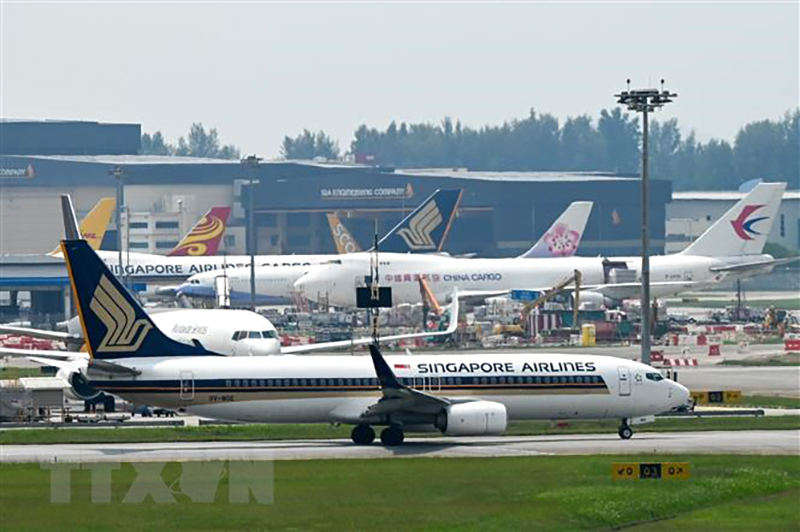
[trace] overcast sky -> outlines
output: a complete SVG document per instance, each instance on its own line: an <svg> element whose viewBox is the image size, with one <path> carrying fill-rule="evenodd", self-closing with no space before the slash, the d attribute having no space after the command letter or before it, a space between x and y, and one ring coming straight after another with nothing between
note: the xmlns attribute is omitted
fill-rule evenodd
<svg viewBox="0 0 800 532"><path fill-rule="evenodd" d="M597 117L601 108L614 106L613 93L623 88L629 76L634 86L655 85L663 77L680 98L657 118L677 117L685 133L693 128L700 139L719 137L732 140L739 127L751 120L776 118L798 105L798 3L530 3L526 4L414 3L374 4L325 2L302 4L244 3L127 3L123 4L0 2L0 116L7 118L58 118L141 123L145 132L160 130L173 143L195 120L218 129L223 141L265 157L277 157L281 139L305 128L323 129L337 139L344 152L358 124L384 128L391 120L439 122L446 115L474 127L526 116L530 107L562 117L586 113Z"/></svg>

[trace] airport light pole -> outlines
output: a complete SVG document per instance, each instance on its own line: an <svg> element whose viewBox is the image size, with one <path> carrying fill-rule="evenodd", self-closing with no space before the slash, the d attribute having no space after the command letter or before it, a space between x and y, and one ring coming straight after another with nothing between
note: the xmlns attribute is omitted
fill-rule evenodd
<svg viewBox="0 0 800 532"><path fill-rule="evenodd" d="M630 110L642 114L642 151L641 174L641 281L642 285L641 296L641 363L650 364L651 358L651 320L652 312L650 304L649 232L649 190L648 155L649 113L673 101L677 94L664 90L664 79L661 80L661 90L653 89L630 90L630 79L627 79L627 90L615 95L618 104L624 105Z"/></svg>
<svg viewBox="0 0 800 532"><path fill-rule="evenodd" d="M249 179L248 194L248 226L247 230L248 250L250 257L250 306L252 311L255 311L256 306L255 287L255 259L256 249L254 205L254 186L260 182L255 178L259 165L260 158L255 155L251 155L241 160L241 163L246 166Z"/></svg>
<svg viewBox="0 0 800 532"><path fill-rule="evenodd" d="M117 232L118 264L117 275L124 284L123 265L122 228L121 218L122 206L124 202L124 183L123 179L126 172L121 166L117 166L109 171L109 174L115 177L116 181L116 200L115 221Z"/></svg>

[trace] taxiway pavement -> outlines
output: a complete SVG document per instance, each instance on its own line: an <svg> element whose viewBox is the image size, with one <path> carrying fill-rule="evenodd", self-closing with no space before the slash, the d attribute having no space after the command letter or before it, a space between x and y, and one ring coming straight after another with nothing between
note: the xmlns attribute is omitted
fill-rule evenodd
<svg viewBox="0 0 800 532"><path fill-rule="evenodd" d="M379 445L357 446L343 439L254 442L176 442L123 444L0 445L0 462L12 463L29 462L118 462L151 461L350 459L409 457L492 457L515 456L661 453L666 454L757 454L800 455L800 430L768 430L764 431L717 431L693 432L638 433L630 440L624 441L611 434L530 436L408 438L403 446L388 448Z"/></svg>

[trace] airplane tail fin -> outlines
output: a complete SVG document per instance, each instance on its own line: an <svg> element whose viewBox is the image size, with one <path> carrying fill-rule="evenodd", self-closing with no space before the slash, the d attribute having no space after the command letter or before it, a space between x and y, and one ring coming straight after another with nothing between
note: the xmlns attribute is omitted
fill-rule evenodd
<svg viewBox="0 0 800 532"><path fill-rule="evenodd" d="M99 250L112 215L114 211L116 203L115 198L101 198L98 202L80 223L80 230L81 236L89 245L94 250ZM60 245L58 245L47 255L55 255L61 253Z"/></svg>
<svg viewBox="0 0 800 532"><path fill-rule="evenodd" d="M167 256L212 256L216 254L225 231L226 225L231 212L231 207L212 207Z"/></svg>
<svg viewBox="0 0 800 532"><path fill-rule="evenodd" d="M522 254L519 258L536 258L569 257L575 254L580 243L585 227L593 206L593 202L584 201L572 202L568 207L529 250Z"/></svg>
<svg viewBox="0 0 800 532"><path fill-rule="evenodd" d="M94 359L108 359L180 356L215 355L200 346L183 344L170 339L159 330L139 304L121 284L84 240L64 240L61 245L84 333L90 355Z"/></svg>
<svg viewBox="0 0 800 532"><path fill-rule="evenodd" d="M437 190L379 241L378 247L381 251L402 253L413 252L437 252L442 250L463 194L461 190Z"/></svg>
<svg viewBox="0 0 800 532"><path fill-rule="evenodd" d="M336 213L328 213L327 218L331 232L338 254L343 254L361 252L362 250L353 236L347 228L343 224Z"/></svg>
<svg viewBox="0 0 800 532"><path fill-rule="evenodd" d="M757 186L731 208L685 249L680 253L686 255L715 256L731 256L761 254L779 209L786 183L762 183Z"/></svg>

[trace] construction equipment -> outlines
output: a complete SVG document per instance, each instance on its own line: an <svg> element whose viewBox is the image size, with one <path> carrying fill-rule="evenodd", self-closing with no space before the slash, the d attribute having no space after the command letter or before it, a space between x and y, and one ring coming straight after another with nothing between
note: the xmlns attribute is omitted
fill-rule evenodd
<svg viewBox="0 0 800 532"><path fill-rule="evenodd" d="M579 328L578 318L578 314L580 298L580 288L582 277L581 271L575 269L573 273L542 294L537 298L524 306L521 312L521 322L526 324L531 312L538 307L553 298L571 284L575 286L573 301L573 328Z"/></svg>

